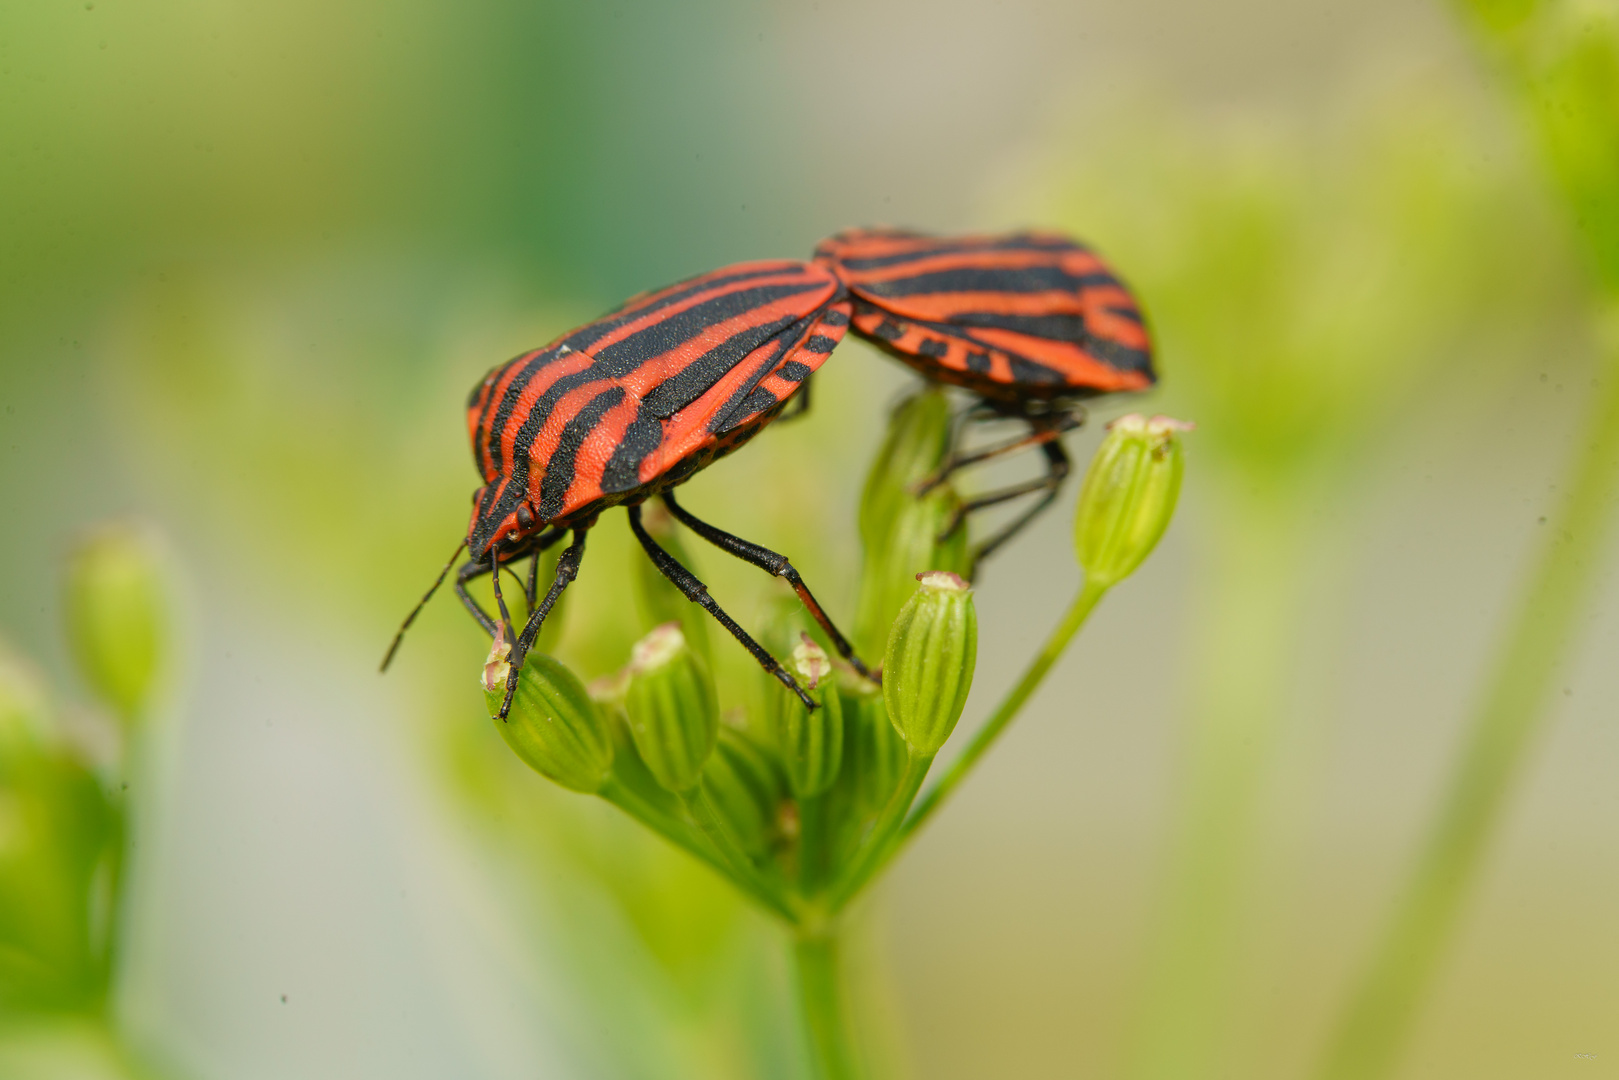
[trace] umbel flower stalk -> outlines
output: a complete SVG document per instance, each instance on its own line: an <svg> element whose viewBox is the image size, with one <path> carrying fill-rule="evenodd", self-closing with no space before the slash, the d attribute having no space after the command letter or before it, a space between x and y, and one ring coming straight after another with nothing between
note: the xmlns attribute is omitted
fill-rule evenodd
<svg viewBox="0 0 1619 1080"><path fill-rule="evenodd" d="M859 525L865 554L856 638L884 657L878 683L830 656L823 643L807 633L773 635L814 708L770 679L762 694L722 696L755 700L758 716L732 711L722 722L712 667L686 636L687 625L665 595L642 596L644 606L666 620L634 646L627 668L588 686L555 657L531 653L501 735L527 765L566 788L606 799L716 870L787 927L793 936L799 995L810 1051L820 1077L838 1080L866 1075L858 1049L851 1041L841 968L843 914L950 795L1027 702L1102 596L1140 567L1168 526L1181 482L1183 424L1164 418L1125 417L1112 425L1082 485L1075 525L1076 556L1085 576L1074 603L1027 672L925 796L923 784L966 710L976 665L978 630L965 529L950 529L964 502L948 480L919 495L917 485L937 471L950 449L951 405L941 388L927 388L899 404L863 492ZM509 674L506 644L497 638L482 680L491 714L497 716Z"/></svg>

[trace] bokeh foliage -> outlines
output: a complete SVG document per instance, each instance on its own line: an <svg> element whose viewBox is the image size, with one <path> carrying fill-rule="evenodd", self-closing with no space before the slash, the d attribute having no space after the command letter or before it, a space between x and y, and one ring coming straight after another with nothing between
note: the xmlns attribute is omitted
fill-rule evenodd
<svg viewBox="0 0 1619 1080"><path fill-rule="evenodd" d="M1158 922L1138 1044L1178 1030L1188 1053L1223 1053L1264 1025L1221 992L1253 940L1229 928L1254 909L1243 877L1266 764L1299 721L1297 647L1316 625L1312 586L1349 565L1331 522L1374 509L1405 433L1499 401L1531 364L1583 376L1586 283L1619 281L1612 13L1599 4L1473 4L1492 68L1457 57L1375 60L1334 84L1326 104L1195 103L1166 90L1149 45L1138 95L1020 106L1049 117L1033 151L1014 160L936 162L901 121L943 86L937 72L904 87L831 67L860 41L814 57L817 69L858 87L864 108L836 121L908 151L912 165L855 210L817 195L870 165L798 132L827 87L783 74L783 57L813 46L758 34L741 5L317 4L255 7L98 2L0 6L0 378L6 393L4 482L9 507L6 629L66 687L57 582L40 568L76 525L136 505L165 519L198 581L239 585L231 609L366 664L456 540L474 480L456 407L481 371L635 291L732 258L803 253L822 232L883 217L928 228L1059 226L1092 240L1143 294L1161 345L1166 387L1152 405L1199 421L1193 613L1187 619L1179 828ZM461 835L485 856L498 909L524 935L513 959L568 986L548 1016L582 1070L610 1076L792 1076L798 1060L780 964L762 927L709 872L603 808L541 786L489 731L471 675L485 645L452 603L430 609L383 692L357 674L351 699L399 710L378 729L409 742ZM693 510L789 553L834 612L853 607L859 473L901 376L854 342L825 371L812 417L779 429L691 486ZM589 677L610 672L661 613L637 591L642 558L611 521L594 536L583 579L555 631L559 653ZM971 1073L975 1054L1117 1075L1123 1038L1034 1042L988 1022L947 1025L918 1056L934 1075ZM780 587L693 544L692 563L745 621L792 640ZM1260 1077L1301 1069L1324 1006L1240 1058ZM974 218L917 220L913 201L944 182L976 190L1000 177ZM88 848L16 848L28 881L84 881ZM752 686L746 660L719 647L724 686ZM872 24L919 54L908 15ZM1099 723L1079 703L1049 706L1066 723ZM1540 183L1535 151L1552 161L1556 188ZM61 998L87 999L77 975Z"/></svg>

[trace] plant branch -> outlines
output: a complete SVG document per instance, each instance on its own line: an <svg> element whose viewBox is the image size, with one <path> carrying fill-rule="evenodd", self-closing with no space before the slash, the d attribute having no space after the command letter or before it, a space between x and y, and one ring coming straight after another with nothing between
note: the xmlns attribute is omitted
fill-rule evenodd
<svg viewBox="0 0 1619 1080"><path fill-rule="evenodd" d="M1556 675L1577 637L1576 621L1590 595L1606 549L1619 482L1619 353L1613 354L1588 423L1582 452L1572 465L1567 503L1552 514L1540 560L1467 735L1465 748L1427 844L1316 1075L1323 1080L1375 1080L1392 1072L1476 879L1507 800L1547 716L1546 700Z"/></svg>
<svg viewBox="0 0 1619 1080"><path fill-rule="evenodd" d="M692 792L683 797L686 807L705 835L724 861L725 874L762 904L790 923L797 924L800 918L796 904L785 892L779 881L771 879L756 866L750 856L736 844L722 822L704 787L700 785Z"/></svg>
<svg viewBox="0 0 1619 1080"><path fill-rule="evenodd" d="M801 931L795 938L795 961L801 1008L819 1080L854 1080L859 1075L850 1038L839 967L839 943L835 930L824 928L813 931Z"/></svg>
<svg viewBox="0 0 1619 1080"><path fill-rule="evenodd" d="M1087 582L1081 588L1066 614L1030 667L941 778L933 785L904 825L898 844L903 845L928 819L951 794L1016 716L1078 631L1107 590Z"/></svg>
<svg viewBox="0 0 1619 1080"><path fill-rule="evenodd" d="M770 893L756 891L750 883L738 881L731 865L713 846L707 834L693 828L690 822L673 817L635 793L632 788L615 777L611 777L597 794L678 847L697 858L745 891L752 899L777 911L776 900Z"/></svg>
<svg viewBox="0 0 1619 1080"><path fill-rule="evenodd" d="M899 785L874 824L865 844L859 849L848 867L834 884L830 896L831 911L835 912L845 906L888 861L906 814L922 784L934 758L932 754L922 755L908 753L906 767Z"/></svg>

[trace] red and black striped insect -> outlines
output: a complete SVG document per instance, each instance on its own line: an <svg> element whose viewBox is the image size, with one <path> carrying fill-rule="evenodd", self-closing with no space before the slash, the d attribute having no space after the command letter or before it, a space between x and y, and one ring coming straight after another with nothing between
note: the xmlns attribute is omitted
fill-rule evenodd
<svg viewBox="0 0 1619 1080"><path fill-rule="evenodd" d="M969 512L1039 492L1035 504L975 550L975 562L1002 545L1054 500L1071 467L1059 437L1082 423L1082 400L1112 392L1144 390L1155 384L1151 344L1140 309L1129 291L1098 256L1084 246L1058 234L1036 232L939 238L894 229L850 230L821 242L814 258L838 276L852 296L852 329L932 379L963 387L981 400L965 419L1014 418L1028 423L1027 436L965 455L954 452L923 487L935 486L956 470L1022 448L1040 445L1048 465L1044 477L971 499L951 527L959 527Z"/></svg>
<svg viewBox="0 0 1619 1080"><path fill-rule="evenodd" d="M641 523L641 503L659 495L673 516L709 542L788 581L839 652L864 674L866 670L785 557L702 522L678 504L671 490L705 466L740 447L771 421L840 342L850 322L850 304L841 282L824 266L795 261L765 261L732 265L632 299L617 310L490 371L468 399L467 421L476 463L482 476L463 548L470 557L455 574L455 591L484 629L513 643L507 693L499 716L507 716L523 661L557 599L578 573L588 531L604 510L624 503L633 532L657 567L691 600L702 605L771 673L813 709L813 702L787 671L714 602L701 582L656 543ZM527 622L515 637L500 586L499 569L530 556ZM547 594L539 599L534 576L540 554L572 532ZM467 592L468 581L492 573L499 622ZM409 625L450 570L448 565L401 628L382 664L385 670Z"/></svg>

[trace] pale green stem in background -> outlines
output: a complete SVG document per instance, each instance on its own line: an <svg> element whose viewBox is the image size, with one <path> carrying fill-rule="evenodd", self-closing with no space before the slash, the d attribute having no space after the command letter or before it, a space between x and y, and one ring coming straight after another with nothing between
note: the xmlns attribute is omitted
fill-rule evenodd
<svg viewBox="0 0 1619 1080"><path fill-rule="evenodd" d="M795 938L795 962L801 1005L819 1080L854 1080L859 1076L850 1035L839 962L839 940L835 929L828 927L801 930Z"/></svg>
<svg viewBox="0 0 1619 1080"><path fill-rule="evenodd" d="M865 843L831 890L830 905L834 912L842 908L884 864L893 849L906 814L920 789L934 758L933 754L923 755L908 753L906 767L898 787L877 819Z"/></svg>
<svg viewBox="0 0 1619 1080"><path fill-rule="evenodd" d="M950 795L1020 711L1106 592L1106 587L1092 585L1088 580L1082 587L1062 621L1048 640L1042 651L991 716L978 730L968 745L923 798L905 825L895 852L914 834Z"/></svg>
<svg viewBox="0 0 1619 1080"><path fill-rule="evenodd" d="M1300 586L1300 552L1308 547L1282 489L1248 493L1235 483L1219 496L1229 511L1207 603L1220 628L1202 657L1194 691L1196 706L1186 733L1184 777L1150 942L1146 985L1125 1075L1141 1080L1178 1080L1219 1074L1233 978L1240 962L1236 939L1254 842L1257 802L1284 726L1282 703L1291 671L1291 647L1296 636Z"/></svg>
<svg viewBox="0 0 1619 1080"><path fill-rule="evenodd" d="M1549 517L1547 543L1466 737L1465 747L1421 859L1402 894L1317 1074L1323 1080L1375 1080L1390 1074L1426 996L1474 884L1506 802L1549 712L1545 703L1556 676L1578 636L1576 623L1593 591L1611 531L1613 506L1619 493L1619 353L1610 360L1579 457L1572 463L1567 502Z"/></svg>
<svg viewBox="0 0 1619 1080"><path fill-rule="evenodd" d="M125 1076L130 1080L166 1080L166 1074L155 1070L148 1066L130 1046L115 1022L109 1018L106 1023L109 1046Z"/></svg>

